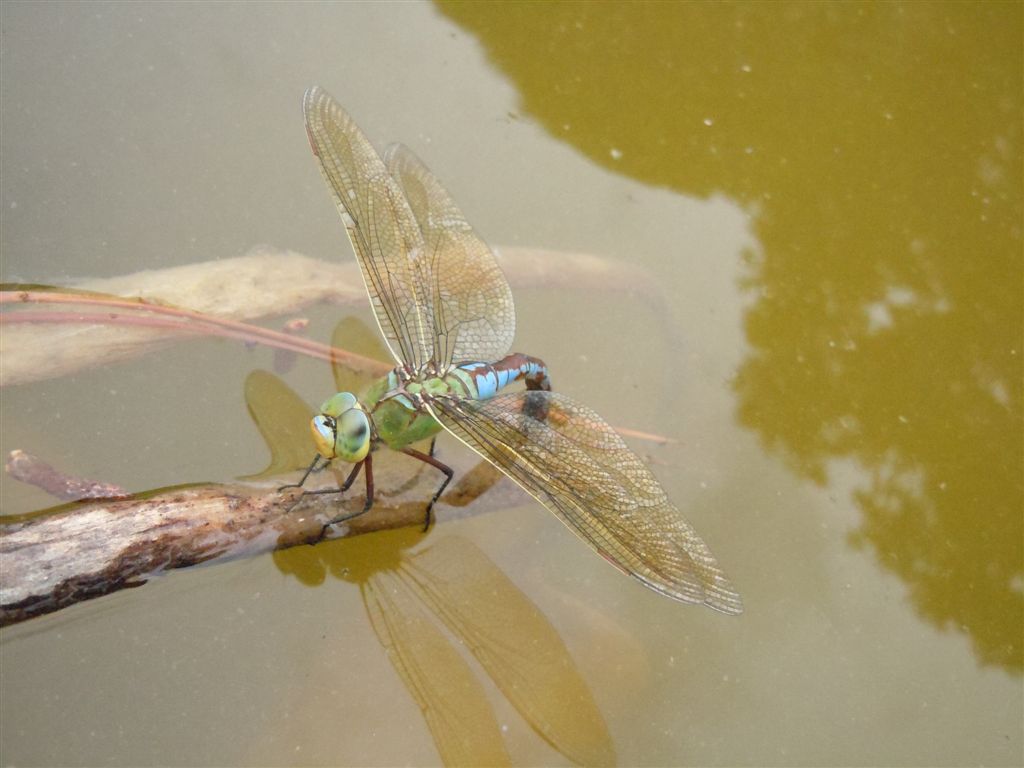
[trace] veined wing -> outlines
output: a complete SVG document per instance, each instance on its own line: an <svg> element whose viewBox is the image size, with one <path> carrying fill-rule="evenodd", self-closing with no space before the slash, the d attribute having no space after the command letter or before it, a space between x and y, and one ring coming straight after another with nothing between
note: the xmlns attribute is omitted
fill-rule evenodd
<svg viewBox="0 0 1024 768"><path fill-rule="evenodd" d="M475 232L446 190L415 154L404 145L394 144L383 154L386 167L402 189L426 243L425 258L416 262L426 273L420 281L432 288L424 309L432 318L433 336L433 358L443 372L454 362L499 360L509 352L515 332L515 312L511 290L491 250Z"/></svg>
<svg viewBox="0 0 1024 768"><path fill-rule="evenodd" d="M431 287L421 281L423 272L414 265L424 252L423 235L398 185L388 172L373 146L348 115L328 93L318 87L312 87L305 93L303 107L307 131L314 154L327 181L358 259L376 317L393 356L401 364L417 367L430 360L433 348L431 321L424 311Z"/></svg>
<svg viewBox="0 0 1024 768"><path fill-rule="evenodd" d="M508 475L556 515L613 565L655 590L685 603L701 603L730 615L742 612L742 601L702 539L669 500L655 477L606 422L598 414L561 394L542 391L527 391L500 395L483 402L436 396L428 403L433 414L450 431Z"/></svg>

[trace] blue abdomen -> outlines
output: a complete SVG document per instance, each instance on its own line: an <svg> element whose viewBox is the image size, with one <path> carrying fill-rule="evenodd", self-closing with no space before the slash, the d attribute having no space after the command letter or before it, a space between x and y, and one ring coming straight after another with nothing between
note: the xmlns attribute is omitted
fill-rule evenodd
<svg viewBox="0 0 1024 768"><path fill-rule="evenodd" d="M466 388L465 396L472 399L489 399L509 384L521 379L525 380L527 389L542 390L551 390L547 366L540 359L516 353L509 355L496 363L464 363L450 373Z"/></svg>

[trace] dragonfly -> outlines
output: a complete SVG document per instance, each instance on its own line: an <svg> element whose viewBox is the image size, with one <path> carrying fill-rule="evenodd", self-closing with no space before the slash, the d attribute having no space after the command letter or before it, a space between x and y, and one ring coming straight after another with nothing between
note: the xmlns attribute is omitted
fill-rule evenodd
<svg viewBox="0 0 1024 768"><path fill-rule="evenodd" d="M354 465L344 482L330 492L347 491L362 470L367 490L363 510L334 518L328 526L369 511L373 503L372 453L383 447L402 452L437 469L446 476L427 506L427 519L454 472L432 454L412 447L446 430L513 480L612 565L656 592L685 603L702 604L727 614L741 614L743 602L706 544L670 500L652 472L607 422L591 409L552 389L547 365L536 357L510 352L515 331L515 310L511 289L492 251L473 229L447 191L408 147L393 143L381 156L337 101L319 86L304 94L303 109L309 143L340 214L359 263L374 314L396 367L360 395L340 391L325 401L310 425L317 453L302 479L336 459ZM507 385L522 381L526 388L507 391Z"/></svg>

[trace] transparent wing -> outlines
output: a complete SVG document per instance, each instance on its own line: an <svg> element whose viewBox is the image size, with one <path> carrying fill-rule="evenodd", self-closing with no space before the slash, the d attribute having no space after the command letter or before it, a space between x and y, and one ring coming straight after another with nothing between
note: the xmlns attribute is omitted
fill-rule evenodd
<svg viewBox="0 0 1024 768"><path fill-rule="evenodd" d="M402 190L425 241L425 258L416 263L425 273L420 279L432 289L424 309L432 317L433 337L433 358L443 372L453 362L500 360L509 352L515 332L515 312L511 290L491 250L474 231L446 190L412 151L403 145L395 144L387 149L384 156L385 165Z"/></svg>
<svg viewBox="0 0 1024 768"><path fill-rule="evenodd" d="M415 265L422 256L424 247L423 235L399 187L366 137L333 98L318 86L306 91L303 107L307 131L312 148L343 220L359 262L376 317L393 356L401 364L418 367L429 359L433 350L433 333L423 309L431 287L420 280L425 273Z"/></svg>
<svg viewBox="0 0 1024 768"><path fill-rule="evenodd" d="M725 613L736 614L742 611L741 599L700 537L669 500L655 477L606 422L591 410L556 392L528 391L501 395L485 401L471 401L439 396L428 403L433 414L450 431L498 467L554 513L592 547L614 565L656 591L686 603L702 603Z"/></svg>

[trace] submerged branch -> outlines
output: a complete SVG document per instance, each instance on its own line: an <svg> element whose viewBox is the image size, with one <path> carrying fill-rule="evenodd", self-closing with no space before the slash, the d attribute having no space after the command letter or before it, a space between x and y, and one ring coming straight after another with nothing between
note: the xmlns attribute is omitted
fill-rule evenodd
<svg viewBox="0 0 1024 768"><path fill-rule="evenodd" d="M205 563L216 563L320 541L424 523L425 503L435 478L429 476L387 495L379 492L371 512L325 530L324 525L334 516L360 510L366 498L361 493L306 495L295 489L278 490L283 478L224 484L206 484L168 489L126 498L76 502L0 527L0 626L7 626L126 588L139 586L165 571ZM460 474L460 482L441 498L434 511L440 520L470 514L503 508L525 497L511 482L496 483L500 476L486 464ZM23 468L39 462L29 473L46 476L48 466L23 452L18 459ZM408 462L396 471L409 471Z"/></svg>
<svg viewBox="0 0 1024 768"><path fill-rule="evenodd" d="M295 253L263 249L238 257L79 283L72 287L76 294L48 294L45 304L93 304L96 316L77 311L41 312L31 290L12 291L3 298L8 310L0 318L5 327L0 342L4 364L0 370L0 386L42 380L139 356L173 340L211 334L277 346L320 357L328 354L320 344L249 325L257 320L301 312L312 304L327 303L361 308L366 306L366 293L355 261L328 263ZM534 249L508 248L500 253L500 262L513 287L570 288L582 294L589 291L642 294L655 306L663 301L663 292L633 266L617 264L594 256ZM344 364L357 370L362 362L345 360ZM133 297L113 304L111 296ZM102 305L95 294L106 294L107 301Z"/></svg>

